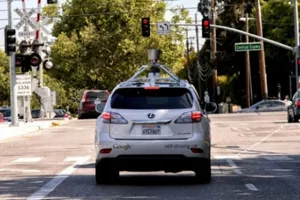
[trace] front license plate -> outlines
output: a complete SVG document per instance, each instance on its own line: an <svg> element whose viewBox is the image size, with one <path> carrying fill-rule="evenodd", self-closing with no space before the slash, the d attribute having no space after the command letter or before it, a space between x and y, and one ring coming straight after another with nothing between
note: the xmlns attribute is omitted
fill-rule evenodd
<svg viewBox="0 0 300 200"><path fill-rule="evenodd" d="M161 131L160 126L155 126L153 127L149 126L151 127L147 126L143 126L142 133L142 135L160 135L161 133Z"/></svg>

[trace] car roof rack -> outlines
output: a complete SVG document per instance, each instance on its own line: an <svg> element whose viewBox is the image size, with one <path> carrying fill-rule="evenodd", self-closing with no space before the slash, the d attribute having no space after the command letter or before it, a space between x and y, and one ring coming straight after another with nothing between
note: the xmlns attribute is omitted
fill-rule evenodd
<svg viewBox="0 0 300 200"><path fill-rule="evenodd" d="M141 66L135 74L130 78L126 81L121 84L122 86L127 85L141 85L147 83L151 84L149 85L162 84L180 85L184 85L188 82L187 81L180 79L175 73L174 74L170 68L164 65L160 64L156 62L152 62L147 65L145 65ZM141 77L141 76L146 70L150 70L150 73L160 73L162 70L170 76L167 78L158 77L154 76L148 77Z"/></svg>
<svg viewBox="0 0 300 200"><path fill-rule="evenodd" d="M148 57L149 63L146 65L141 66L133 76L126 81L120 84L120 86L125 86L134 85L139 86L148 84L151 86L159 84L167 84L173 86L185 86L189 82L181 79L167 66L159 63L158 61L160 57L161 51L158 49L148 49ZM167 78L161 77L159 73L164 72L170 76ZM148 75L148 77L142 76L142 74L147 70L149 70Z"/></svg>

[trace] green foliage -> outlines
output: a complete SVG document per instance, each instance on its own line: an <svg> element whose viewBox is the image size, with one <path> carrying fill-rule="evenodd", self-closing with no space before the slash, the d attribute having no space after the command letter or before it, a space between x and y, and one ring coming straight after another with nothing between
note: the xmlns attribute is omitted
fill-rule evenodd
<svg viewBox="0 0 300 200"><path fill-rule="evenodd" d="M228 83L234 92L232 92L231 97L234 103L245 104L245 53L241 52L235 52L234 47L234 43L245 42L245 36L228 31L217 29L217 55L216 64L219 76L224 76L229 77L236 76L234 81ZM289 5L288 1L276 0L261 1L263 32L264 37L290 46L294 46L293 5ZM280 83L282 87L283 95L288 94L289 90L288 82L289 70L293 69L290 61L294 59L294 56L292 52L276 46L264 42L265 50L266 66L268 81L268 86L269 96L277 96L277 89L276 85ZM239 0L232 0L225 9L225 12L218 16L217 23L221 25L235 28L241 30L245 30L245 22L238 20L245 15L243 13L244 7ZM254 101L261 100L261 92L258 56L258 52L250 52L250 58L253 95L258 96ZM200 53L200 62L203 65L208 64L212 62L209 57L210 51L210 41L207 41ZM256 20L249 20L249 32L255 34L257 33L256 24ZM256 11L254 6L249 16L251 18L256 18ZM250 37L249 41L251 42L258 41ZM223 84L219 78L218 84ZM253 6L255 2L252 0L251 2Z"/></svg>
<svg viewBox="0 0 300 200"><path fill-rule="evenodd" d="M10 95L9 88L9 60L4 51L0 50L0 107L3 103L4 104L8 105L9 103L9 93Z"/></svg>
<svg viewBox="0 0 300 200"><path fill-rule="evenodd" d="M166 8L166 4L161 2L157 4L154 0L151 7L150 1L127 1L119 0L115 1L79 0L73 0L63 5L63 13L59 22L55 24L53 32L57 36L57 40L52 47L52 58L57 65L56 69L51 72L50 76L60 81L66 91L66 96L74 92L69 89L71 88L75 90L96 88L112 90L117 83L127 79L143 64L147 63L147 49L152 48L157 48L162 50L161 62L167 64L177 72L181 71L183 67L182 62L182 58L184 55L183 29L179 27L173 27L170 35L162 36L156 33L157 30L155 26L151 26L151 35L148 39L141 36L141 17L149 16L152 23L164 20ZM180 7L173 10L175 15L172 19L172 22L189 22L192 20L188 16L188 11ZM77 98L78 101L82 93L69 98ZM74 100L68 100L68 103L74 103Z"/></svg>

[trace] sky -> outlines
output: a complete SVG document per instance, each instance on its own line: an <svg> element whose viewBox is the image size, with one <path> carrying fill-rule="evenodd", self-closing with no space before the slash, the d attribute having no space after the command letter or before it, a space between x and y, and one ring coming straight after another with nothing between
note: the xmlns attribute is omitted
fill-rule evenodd
<svg viewBox="0 0 300 200"><path fill-rule="evenodd" d="M177 6L182 5L188 9L193 20L194 20L195 16L196 11L197 12L196 8L199 1L200 0L167 0L167 9L173 8ZM4 49L4 29L3 29L8 23L8 19L7 21L8 16L7 7L7 0L0 0L0 48ZM20 20L20 17L18 16L14 10L17 8L21 10L23 9L21 0L13 0L12 4L12 8L13 12L12 13L14 27ZM25 5L27 9L33 8L37 8L37 0L25 0ZM190 28L192 29L189 33L190 41L194 43L195 45L195 28ZM169 20L172 16L170 12L171 11L167 11L166 16L166 20ZM18 41L20 39L18 36L18 32L23 32L23 27L21 27L17 32L17 37ZM47 0L42 0L41 3L42 7L46 5ZM205 40L200 37L199 39L200 45L203 44ZM65 0L58 0L58 3L61 4L65 2ZM198 17L198 21L200 21L201 17L200 13L197 13ZM33 13L32 17L36 18L37 13ZM47 26L49 27L45 27L50 31L51 31L51 26ZM49 38L51 38L51 35L48 35ZM34 31L31 28L30 31ZM198 34L201 36L201 33ZM26 11L29 12L29 10Z"/></svg>

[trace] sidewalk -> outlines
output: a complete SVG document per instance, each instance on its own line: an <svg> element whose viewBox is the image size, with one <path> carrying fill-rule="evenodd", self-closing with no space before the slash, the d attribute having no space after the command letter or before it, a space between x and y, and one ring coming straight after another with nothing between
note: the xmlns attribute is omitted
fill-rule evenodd
<svg viewBox="0 0 300 200"><path fill-rule="evenodd" d="M50 128L51 127L60 125L67 122L68 121L62 120L44 120L42 121L38 121L30 122L25 124L24 122L19 122L19 126L15 127L10 127L9 124L11 123L3 122L5 123L0 123L0 141L23 135L37 131Z"/></svg>

